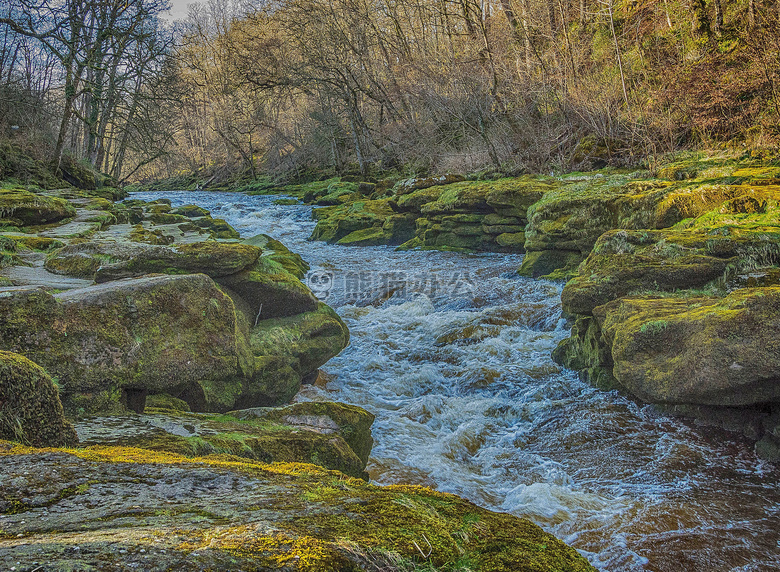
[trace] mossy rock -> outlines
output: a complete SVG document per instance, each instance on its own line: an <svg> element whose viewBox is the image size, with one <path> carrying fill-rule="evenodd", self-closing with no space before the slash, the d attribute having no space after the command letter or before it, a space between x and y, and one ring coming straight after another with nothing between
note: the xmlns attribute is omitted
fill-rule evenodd
<svg viewBox="0 0 780 572"><path fill-rule="evenodd" d="M25 249L46 252L61 248L66 245L57 239L33 235L29 235L27 236L15 236L9 237L15 241L18 249Z"/></svg>
<svg viewBox="0 0 780 572"><path fill-rule="evenodd" d="M461 498L422 487L400 485L381 487L309 464L267 464L227 455L190 458L175 454L128 447L93 447L75 450L39 450L3 443L0 447L0 478L4 484L0 499L0 511L5 512L4 526L15 532L14 538L6 538L0 556L0 567L10 568L18 562L38 561L80 569L97 566L108 571L130 568L149 569L149 547L153 544L155 569L222 569L322 571L327 570L428 569L453 570L466 567L483 572L547 572L553 570L572 572L595 571L579 553L526 519L485 510ZM90 549L63 553L62 546L76 544ZM45 519L35 517L45 505L50 515Z"/></svg>
<svg viewBox="0 0 780 572"><path fill-rule="evenodd" d="M573 326L570 337L561 341L552 353L552 359L560 365L578 371L581 378L594 386L604 390L611 390L620 387L612 372L613 363L609 347L602 338L601 331L598 321L592 317L578 317Z"/></svg>
<svg viewBox="0 0 780 572"><path fill-rule="evenodd" d="M579 269L579 274L563 289L562 298L564 311L588 315L595 307L631 293L652 292L671 292L705 288L720 289L747 281L761 273L768 274L780 264L780 219L778 210L770 215L765 213L747 213L740 215L709 214L702 216L703 222L696 220L668 229L652 231L610 231L601 236L594 247L593 251Z"/></svg>
<svg viewBox="0 0 780 572"><path fill-rule="evenodd" d="M239 239L241 234L237 231L223 219L215 219L208 217L202 217L193 220L194 223L201 228L210 232L213 238L220 239Z"/></svg>
<svg viewBox="0 0 780 572"><path fill-rule="evenodd" d="M536 278L553 273L554 271L563 269L573 271L577 268L584 258L580 252L576 251L552 250L547 250L543 251L530 251L525 254L522 263L517 273L521 276ZM527 239L525 244L527 249Z"/></svg>
<svg viewBox="0 0 780 572"><path fill-rule="evenodd" d="M395 195L400 196L408 194L418 190L460 182L465 180L464 176L457 174L450 173L444 175L428 177L415 177L402 180L396 183L392 190Z"/></svg>
<svg viewBox="0 0 780 572"><path fill-rule="evenodd" d="M240 297L248 311L247 317L251 323L256 323L262 319L266 319L291 316L316 310L318 305L318 301L309 288L296 277L285 270L275 273L269 273L263 266L262 256L261 259L248 269L218 279L220 285L229 289L231 293Z"/></svg>
<svg viewBox="0 0 780 572"><path fill-rule="evenodd" d="M39 447L73 445L78 443L78 438L72 425L65 419L57 388L49 375L39 366L21 355L5 351L0 351L0 438L12 440Z"/></svg>
<svg viewBox="0 0 780 572"><path fill-rule="evenodd" d="M318 221L311 235L310 240L321 240L332 243L337 242L353 232L375 228L381 228L387 219L395 214L389 199L381 199L379 200L359 200L337 207L328 207L319 212L315 208L315 217Z"/></svg>
<svg viewBox="0 0 780 572"><path fill-rule="evenodd" d="M23 189L0 189L0 218L12 218L19 221L24 225L32 226L53 223L76 215L75 208L66 200L59 198L35 194Z"/></svg>
<svg viewBox="0 0 780 572"><path fill-rule="evenodd" d="M196 205L191 204L189 205L184 205L172 210L171 213L177 215L181 215L190 218L205 217L209 217L211 216L209 211L201 207Z"/></svg>
<svg viewBox="0 0 780 572"><path fill-rule="evenodd" d="M181 412L191 412L191 407L187 402L183 400L166 393L159 393L146 396L145 411L148 411L152 409L176 411Z"/></svg>
<svg viewBox="0 0 780 572"><path fill-rule="evenodd" d="M273 264L272 268L277 272L281 270L285 271L300 279L304 277L310 268L308 263L298 254L291 251L282 243L265 234L261 234L243 240L244 244L259 247L263 251L261 261L265 264Z"/></svg>
<svg viewBox="0 0 780 572"><path fill-rule="evenodd" d="M391 239L385 233L382 227L370 227L372 228L363 229L355 231L338 240L337 244L341 245L358 246L372 246L388 244Z"/></svg>
<svg viewBox="0 0 780 572"><path fill-rule="evenodd" d="M139 223L132 230L128 237L130 241L150 244L155 245L166 245L174 243L174 238L166 234L159 230L149 230Z"/></svg>
<svg viewBox="0 0 780 572"><path fill-rule="evenodd" d="M315 371L349 344L349 332L345 324L332 308L323 303L319 302L315 310L286 317L261 320L252 328L250 342L253 353L258 356L285 355L292 361L288 362L301 378Z"/></svg>
<svg viewBox="0 0 780 572"><path fill-rule="evenodd" d="M58 378L62 391L63 403L72 410L91 405L78 397L83 395L101 394L116 402L139 394L164 392L179 396L189 393L200 398L204 408L233 408L244 390L243 383L253 375L253 363L247 340L233 302L206 275L155 276L119 281L66 291L53 296L36 289L6 294L0 297L0 341L3 347L16 351L37 362ZM203 384L223 388L224 392L208 400L204 398ZM94 400L94 406L109 407L108 403Z"/></svg>
<svg viewBox="0 0 780 572"><path fill-rule="evenodd" d="M196 273L203 273L215 279L240 272L254 265L262 252L259 248L245 244L204 241L177 245L168 247L156 246L131 251L120 244L116 245L103 243L101 254L122 261L110 263L104 262L95 275L95 280L99 283L153 273L173 274ZM61 258L68 249L76 250L84 249L86 245L77 245L62 250L56 255Z"/></svg>
<svg viewBox="0 0 780 572"><path fill-rule="evenodd" d="M334 402L300 402L285 407L275 408L257 408L234 411L227 414L240 419L263 419L294 427L305 429L325 434L339 434L362 461L365 468L374 442L370 430L376 416L357 406Z"/></svg>
<svg viewBox="0 0 780 572"><path fill-rule="evenodd" d="M315 416L295 415L291 413L275 416L273 408L264 408L269 412L267 417L205 414L193 414L168 408L164 411L146 412L142 415L83 418L76 423L83 445L124 446L138 447L152 451L165 451L191 457L210 455L228 455L268 463L280 462L309 463L340 472L356 478L367 478L365 471L366 460L361 460L339 432L309 424L318 422ZM289 418L293 423L287 423L284 418Z"/></svg>
<svg viewBox="0 0 780 572"><path fill-rule="evenodd" d="M648 297L624 298L594 309L593 314L599 322L605 342L610 348L614 363L613 374L620 384L644 401L724 406L743 406L777 401L780 397L780 339L776 334L780 324L780 287L737 289L725 297L664 298Z"/></svg>
<svg viewBox="0 0 780 572"><path fill-rule="evenodd" d="M383 244L397 245L407 241L414 237L416 225L416 215L408 213L406 214L395 214L386 217L382 227L383 233L387 238L387 242Z"/></svg>
<svg viewBox="0 0 780 572"><path fill-rule="evenodd" d="M146 218L150 221L156 224L162 225L183 223L189 221L188 217L181 215L169 213L152 213Z"/></svg>
<svg viewBox="0 0 780 572"><path fill-rule="evenodd" d="M525 242L525 232L514 232L512 233L503 233L496 236L495 241L500 246L509 249L513 252L517 252L521 253L525 252L524 246Z"/></svg>

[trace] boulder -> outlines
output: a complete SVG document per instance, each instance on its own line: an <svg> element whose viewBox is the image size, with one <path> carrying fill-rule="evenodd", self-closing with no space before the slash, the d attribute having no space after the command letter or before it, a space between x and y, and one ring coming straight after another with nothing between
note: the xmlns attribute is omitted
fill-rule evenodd
<svg viewBox="0 0 780 572"><path fill-rule="evenodd" d="M275 408L254 408L229 412L228 415L244 420L259 419L280 423L289 426L326 435L338 434L342 437L366 467L373 444L371 427L376 416L357 406L334 402L300 402L285 407Z"/></svg>
<svg viewBox="0 0 780 572"><path fill-rule="evenodd" d="M147 393L165 392L177 395L187 391L203 393L203 386L217 384L224 394L218 400L207 393L203 407L208 408L225 402L228 409L243 392L242 379L252 375L253 364L245 333L241 329L233 302L205 274L178 276L152 276L69 290L52 296L41 290L31 290L0 295L0 342L3 347L19 352L42 365L60 380L64 401L76 407L106 407L123 399L130 406L143 408L143 396Z"/></svg>
<svg viewBox="0 0 780 572"><path fill-rule="evenodd" d="M185 273L203 273L213 278L224 277L247 269L256 262L262 251L258 247L237 243L226 243L214 241L204 241L194 243L173 245L169 247L161 246L151 246L147 248L136 248L132 256L124 256L132 251L124 246L117 245L117 250L112 250L112 243L100 243L100 248L113 258L124 258L118 262L101 265L94 276L97 283L154 273L176 274ZM53 258L60 258L69 254L71 250L77 252L85 246L76 244L61 251Z"/></svg>
<svg viewBox="0 0 780 572"><path fill-rule="evenodd" d="M23 356L12 352L0 351L0 438L17 441L27 444L42 447L76 445L78 438L72 425L65 419L57 388L49 375L39 366Z"/></svg>
<svg viewBox="0 0 780 572"><path fill-rule="evenodd" d="M450 173L438 176L426 177L415 177L399 181L393 188L393 192L398 196L406 195L415 191L443 185L464 181L466 179L462 175Z"/></svg>
<svg viewBox="0 0 780 572"><path fill-rule="evenodd" d="M191 457L222 454L269 463L276 462L311 463L358 478L367 478L365 471L368 455L359 457L339 430L330 418L291 411L277 413L275 408L259 408L242 411L265 411L264 415L239 415L241 411L221 415L192 413L170 410L162 411L152 410L140 415L116 415L108 417L89 417L78 420L75 425L82 445L123 446L139 447L153 451L165 451ZM367 440L361 435L370 448L371 442L370 427L373 416L357 407L343 405L353 408L352 416L359 420L365 417L369 425L360 424L360 431L368 432ZM339 412L341 404L327 404L335 412Z"/></svg>
<svg viewBox="0 0 780 572"><path fill-rule="evenodd" d="M329 306L320 302L314 311L281 318L261 320L251 331L250 342L253 354L257 357L256 370L253 386L265 389L265 393L270 395L274 393L270 388L277 387L281 393L276 400L277 403L290 399L300 388L301 379L313 372L348 345L349 341L349 332L343 321ZM292 384L279 384L280 376L267 363L275 356L284 356L286 366L292 370Z"/></svg>
<svg viewBox="0 0 780 572"><path fill-rule="evenodd" d="M631 231L619 230L605 232L598 240L592 252L579 268L578 274L566 284L561 297L564 311L577 314L591 314L594 308L631 293L651 291L673 292L677 290L702 288L709 283L722 277L729 264L737 263L737 257L767 242L759 236L737 240L701 233L677 231Z"/></svg>
<svg viewBox="0 0 780 572"><path fill-rule="evenodd" d="M20 226L42 225L59 221L76 215L76 209L67 201L60 198L41 195L17 188L18 189L0 189L0 219L12 219L18 222Z"/></svg>
<svg viewBox="0 0 780 572"><path fill-rule="evenodd" d="M620 384L644 401L660 403L682 403L733 407L780 401L780 302L780 287L737 289L725 297L664 298L650 297L626 298L598 307L593 311L614 361L613 375Z"/></svg>
<svg viewBox="0 0 780 572"><path fill-rule="evenodd" d="M309 288L305 285L295 276L285 271L269 273L258 263L248 269L218 279L220 285L228 289L232 295L238 296L245 304L240 305L245 311L251 324L256 324L261 320L282 317L287 317L316 310L318 306L318 301Z"/></svg>

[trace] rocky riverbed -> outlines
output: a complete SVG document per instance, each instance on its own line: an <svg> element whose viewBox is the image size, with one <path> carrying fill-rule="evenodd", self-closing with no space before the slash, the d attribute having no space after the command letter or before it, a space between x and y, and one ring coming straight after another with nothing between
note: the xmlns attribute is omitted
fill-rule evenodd
<svg viewBox="0 0 780 572"><path fill-rule="evenodd" d="M0 188L2 268L0 296L0 439L0 541L0 567L17 570L132 569L372 570L377 569L592 570L581 555L527 520L486 510L455 496L416 486L379 487L367 484L365 469L371 449L373 415L358 407L336 403L285 404L318 374L318 368L348 345L349 334L343 320L300 281L308 267L302 258L265 234L242 239L233 227L193 204L172 208L168 200L114 202L122 193L111 186L97 189Z"/></svg>

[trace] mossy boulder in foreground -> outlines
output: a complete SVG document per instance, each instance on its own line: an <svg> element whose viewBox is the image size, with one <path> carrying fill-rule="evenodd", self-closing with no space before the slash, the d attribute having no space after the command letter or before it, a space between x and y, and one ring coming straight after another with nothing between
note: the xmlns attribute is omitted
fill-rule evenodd
<svg viewBox="0 0 780 572"><path fill-rule="evenodd" d="M32 449L0 442L0 481L4 482L0 499L4 535L0 536L0 568L40 562L67 569L224 570L356 571L361 570L427 569L523 572L573 572L594 570L581 555L529 521L485 510L456 496L414 486L380 487L308 464L263 464L225 456L193 459L171 454L131 448L97 447L73 451Z"/></svg>
<svg viewBox="0 0 780 572"><path fill-rule="evenodd" d="M0 351L0 438L10 439L37 446L58 446L77 444L78 439L72 425L65 419L57 388L49 376L42 368L21 355L5 351Z"/></svg>

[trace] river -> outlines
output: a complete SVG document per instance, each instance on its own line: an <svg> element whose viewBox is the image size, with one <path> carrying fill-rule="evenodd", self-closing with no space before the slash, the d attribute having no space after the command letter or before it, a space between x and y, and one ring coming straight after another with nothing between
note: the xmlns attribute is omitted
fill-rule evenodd
<svg viewBox="0 0 780 572"><path fill-rule="evenodd" d="M373 482L384 484L406 482L455 493L485 507L526 517L578 549L599 569L612 572L655 571L765 571L780 569L780 469L756 459L750 442L737 434L667 416L614 392L597 391L551 361L550 352L569 333L560 311L560 284L516 277L521 255L471 254L426 251L395 252L392 247L344 247L306 240L313 228L310 207L273 205L276 197L200 192L134 193L133 199L169 198L175 206L194 203L225 219L246 237L266 232L303 256L313 269L308 279L313 289L343 317L351 332L351 345L324 366L318 385L304 387L297 400L335 400L359 405L375 414L374 447L368 469Z"/></svg>

